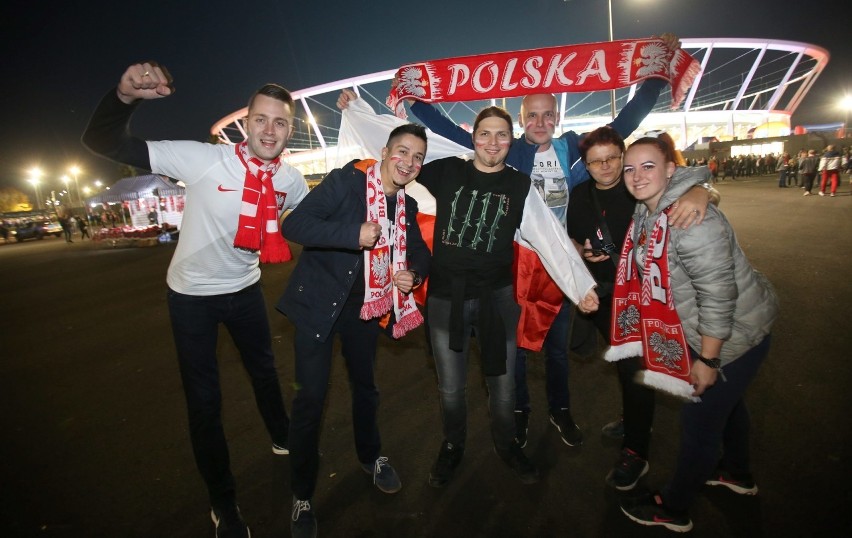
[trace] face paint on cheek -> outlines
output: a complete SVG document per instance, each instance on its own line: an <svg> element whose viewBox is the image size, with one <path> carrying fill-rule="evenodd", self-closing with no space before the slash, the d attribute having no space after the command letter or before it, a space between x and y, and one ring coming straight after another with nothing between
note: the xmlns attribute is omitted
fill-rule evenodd
<svg viewBox="0 0 852 538"><path fill-rule="evenodd" d="M551 130L555 130L555 121L551 119L550 119L545 122L545 126L549 129Z"/></svg>
<svg viewBox="0 0 852 538"><path fill-rule="evenodd" d="M417 164L416 162L413 166L414 169L419 172L421 170L422 166L422 164Z"/></svg>
<svg viewBox="0 0 852 538"><path fill-rule="evenodd" d="M393 155L388 159L392 162L397 162L402 161L402 158L398 155Z"/></svg>
<svg viewBox="0 0 852 538"><path fill-rule="evenodd" d="M476 148L483 148L487 146L488 144L488 142L486 141L477 139L474 144Z"/></svg>
<svg viewBox="0 0 852 538"><path fill-rule="evenodd" d="M531 120L527 122L526 122L524 127L526 131L531 129L535 126L535 122Z"/></svg>
<svg viewBox="0 0 852 538"><path fill-rule="evenodd" d="M505 148L510 146L510 140L506 139L502 140L500 140L499 139L498 144L501 148Z"/></svg>

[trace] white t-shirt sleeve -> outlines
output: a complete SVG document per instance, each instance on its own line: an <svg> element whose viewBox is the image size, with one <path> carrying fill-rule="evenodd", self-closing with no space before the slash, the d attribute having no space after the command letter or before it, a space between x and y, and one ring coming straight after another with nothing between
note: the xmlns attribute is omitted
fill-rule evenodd
<svg viewBox="0 0 852 538"><path fill-rule="evenodd" d="M187 185L193 184L205 177L212 168L218 166L222 160L221 148L216 145L192 141L147 141L152 172L183 181Z"/></svg>

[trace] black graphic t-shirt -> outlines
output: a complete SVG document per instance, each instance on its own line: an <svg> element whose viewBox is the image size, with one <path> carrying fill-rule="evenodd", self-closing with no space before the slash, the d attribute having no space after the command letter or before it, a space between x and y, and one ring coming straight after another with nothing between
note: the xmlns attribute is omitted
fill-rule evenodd
<svg viewBox="0 0 852 538"><path fill-rule="evenodd" d="M436 198L436 217L432 263L430 270L429 293L439 297L450 298L452 278L464 277L466 284L465 299L476 298L480 288L497 288L512 284L512 266L514 255L513 239L520 222L531 181L529 177L509 167L495 173L484 173L475 168L472 161L453 157L434 161L423 167L417 180Z"/></svg>

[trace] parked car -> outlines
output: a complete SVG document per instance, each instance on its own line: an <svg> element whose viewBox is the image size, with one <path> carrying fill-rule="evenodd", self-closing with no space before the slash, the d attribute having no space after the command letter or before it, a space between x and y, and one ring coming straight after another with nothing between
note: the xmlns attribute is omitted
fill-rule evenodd
<svg viewBox="0 0 852 538"><path fill-rule="evenodd" d="M13 238L19 242L29 239L34 239L41 240L46 234L43 222L31 221L17 225L10 232L10 238Z"/></svg>
<svg viewBox="0 0 852 538"><path fill-rule="evenodd" d="M45 235L52 235L56 237L61 237L63 232L61 226L58 222L54 221L47 221L42 223L42 227Z"/></svg>

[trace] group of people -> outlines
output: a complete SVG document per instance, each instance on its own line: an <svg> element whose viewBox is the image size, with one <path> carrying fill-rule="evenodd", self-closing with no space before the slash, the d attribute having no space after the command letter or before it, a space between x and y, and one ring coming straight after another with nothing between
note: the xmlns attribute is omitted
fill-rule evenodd
<svg viewBox="0 0 852 538"><path fill-rule="evenodd" d="M390 131L377 159L359 159L333 171L310 193L302 175L280 158L293 131L295 103L285 88L269 83L249 99L244 142L233 146L184 141L145 141L130 135L129 120L141 102L171 96L173 80L157 63L132 64L97 106L82 140L100 156L184 180L188 192L181 236L167 274L167 300L187 406L192 452L207 487L216 536L251 536L239 509L222 421L216 342L220 323L230 332L250 379L274 454L290 455L293 537L318 535L313 499L318 477L321 421L337 334L350 381L353 432L358 463L381 492L400 492L402 480L382 450L374 370L379 334L400 338L425 322L436 367L443 435L427 482L436 488L449 484L466 451L468 355L475 335L487 388L493 447L500 460L526 485L539 481L539 470L524 452L531 409L526 380L526 353L517 345L522 313L536 298L517 298L514 271L516 242L530 249L559 291L544 339L548 417L567 446L581 445L583 436L569 409L567 342L574 316L593 324L610 347L623 389L622 452L605 482L622 491L630 491L647 471L654 393L633 378L661 357L697 403L684 404L682 445L674 476L660 493L623 500L622 511L636 522L682 531L692 527L686 509L705 483L725 486L738 493L756 493L748 461L748 420L742 396L769 348L769 330L777 308L771 286L749 265L723 215L710 202L702 168L677 167L672 144L663 138L642 138L625 150L624 140L653 108L664 82L649 79L611 124L582 136L570 131L555 137L559 114L555 97L544 93L525 96L518 119L525 135L513 138L513 119L502 107L488 106L477 115L470 134L424 103L410 108L430 129L472 150L472 158L427 158L429 141L424 127L402 122ZM260 277L260 264L291 260L286 238L304 247L277 307L294 326L295 397L288 417L276 370ZM344 89L337 106L369 121L372 111L352 92ZM431 195L432 219L420 218L418 200L407 192L415 181ZM422 315L413 297L428 286ZM663 35L670 51L680 46L676 36Z"/></svg>
<svg viewBox="0 0 852 538"><path fill-rule="evenodd" d="M829 197L835 197L840 180L840 175L845 166L844 160L848 163L848 154L845 160L841 153L835 149L835 145L827 145L821 156L817 157L817 152L813 149L800 151L798 157L792 157L786 153L778 160L779 188L798 187L805 190L803 196L811 196L815 178L820 178L818 195L826 196L826 188L830 187Z"/></svg>

